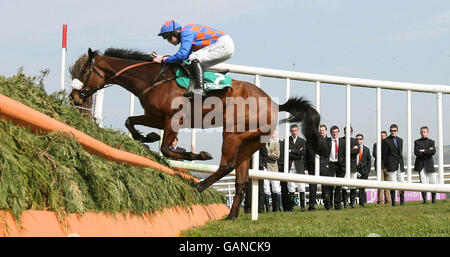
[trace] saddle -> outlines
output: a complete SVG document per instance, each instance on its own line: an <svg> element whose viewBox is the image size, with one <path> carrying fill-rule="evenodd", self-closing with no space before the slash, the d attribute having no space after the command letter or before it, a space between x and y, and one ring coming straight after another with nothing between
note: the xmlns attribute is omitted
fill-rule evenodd
<svg viewBox="0 0 450 257"><path fill-rule="evenodd" d="M224 73L218 73L205 71L204 73L204 77L205 93L215 90L220 90L232 86L232 78ZM194 79L194 73L189 62L184 60L183 62L179 63L175 66L175 79L178 85L183 88L189 90L189 88L193 88L195 82Z"/></svg>

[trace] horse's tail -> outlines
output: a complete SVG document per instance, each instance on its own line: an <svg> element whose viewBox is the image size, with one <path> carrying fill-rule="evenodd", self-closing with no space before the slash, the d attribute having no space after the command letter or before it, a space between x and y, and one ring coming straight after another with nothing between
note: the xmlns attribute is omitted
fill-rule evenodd
<svg viewBox="0 0 450 257"><path fill-rule="evenodd" d="M315 153L319 153L322 138L319 133L320 117L319 113L315 109L309 101L301 97L292 97L285 103L279 106L279 111L285 111L290 113L290 116L286 119L281 120L280 123L291 122L302 122L302 134L307 138L308 146L312 147Z"/></svg>

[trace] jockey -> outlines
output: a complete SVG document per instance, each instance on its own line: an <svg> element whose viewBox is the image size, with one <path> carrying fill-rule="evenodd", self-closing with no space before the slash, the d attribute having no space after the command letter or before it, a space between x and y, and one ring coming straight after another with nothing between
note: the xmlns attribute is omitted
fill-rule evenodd
<svg viewBox="0 0 450 257"><path fill-rule="evenodd" d="M173 20L164 22L158 35L161 36L170 43L174 45L181 43L178 52L171 56L162 58L158 56L153 59L158 63L172 63L181 62L185 60L189 60L193 68L195 75L194 92L190 91L186 92L183 96L192 97L196 93L201 93L204 97L203 70L219 63L223 62L232 57L234 53L234 44L232 38L221 31L210 27L196 24L191 24L184 26Z"/></svg>

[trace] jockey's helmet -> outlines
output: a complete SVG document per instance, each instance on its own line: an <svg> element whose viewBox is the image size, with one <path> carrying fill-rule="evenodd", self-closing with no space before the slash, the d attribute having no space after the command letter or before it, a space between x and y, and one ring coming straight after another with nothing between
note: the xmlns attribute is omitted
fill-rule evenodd
<svg viewBox="0 0 450 257"><path fill-rule="evenodd" d="M168 20L170 21L166 21L161 27L160 34L159 32L158 36L162 36L162 35L167 33L176 31L177 30L182 28L181 24L173 20Z"/></svg>

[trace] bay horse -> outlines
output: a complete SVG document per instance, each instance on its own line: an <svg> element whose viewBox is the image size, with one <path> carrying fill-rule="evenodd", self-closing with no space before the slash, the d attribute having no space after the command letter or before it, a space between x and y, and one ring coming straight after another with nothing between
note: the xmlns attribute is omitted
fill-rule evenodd
<svg viewBox="0 0 450 257"><path fill-rule="evenodd" d="M248 171L252 154L265 144L278 122L278 112L285 111L290 113L290 117L282 121L297 122L302 122L302 131L308 142L317 152L319 143L321 139L318 128L320 123L320 116L308 100L296 97L290 98L286 103L279 105L271 100L269 96L257 86L245 81L232 80L232 87L227 87L223 89L209 92L206 98L200 98L200 105L196 107L196 98L184 100L184 104L190 104L195 107L185 109L176 99L187 99L182 97L186 89L179 87L174 79L176 69L180 64L161 64L152 62L152 55L146 54L139 51L109 48L102 55L97 51L88 50L88 59L77 76L76 87L71 91L71 96L75 104L82 104L83 100L107 85L117 84L137 96L145 112L143 115L128 117L125 124L134 139L143 142L153 142L160 139L159 135L153 132L144 137L134 126L141 125L164 130L161 148L163 155L174 159L195 160L205 160L212 159L210 154L203 151L199 153L187 152L183 153L170 151L169 146L177 134L180 127L174 126L181 124L190 117L194 117L183 127L200 128L223 126L221 160L218 168L215 172L195 186L199 193L235 169L236 173L235 186L235 197L229 214L226 219L237 219L245 190L245 184L248 179ZM211 123L207 126L202 122L195 122L212 116ZM229 99L242 99L231 105L227 103ZM217 100L212 103L206 104L211 98ZM256 103L258 108L252 108L252 103ZM213 111L224 116L212 115ZM220 117L227 122L220 122ZM174 116L179 116L178 121Z"/></svg>

